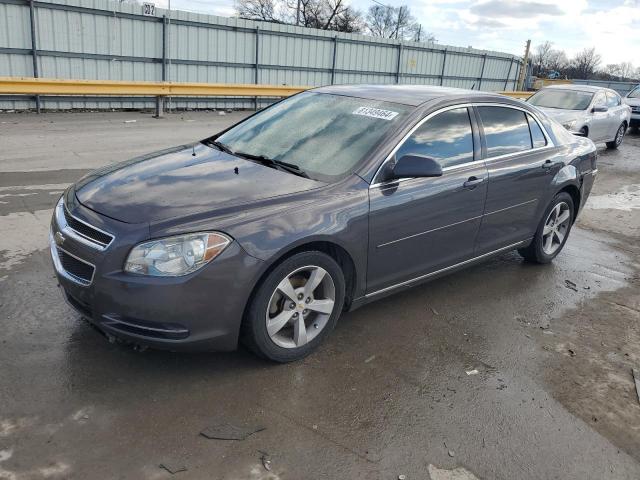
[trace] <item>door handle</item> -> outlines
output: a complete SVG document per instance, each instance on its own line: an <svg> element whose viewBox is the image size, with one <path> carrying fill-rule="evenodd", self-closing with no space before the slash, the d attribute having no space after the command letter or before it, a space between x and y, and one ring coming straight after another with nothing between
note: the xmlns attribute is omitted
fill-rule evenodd
<svg viewBox="0 0 640 480"><path fill-rule="evenodd" d="M471 176L468 180L464 182L463 186L466 188L475 188L476 186L484 181L484 178L479 178L475 176Z"/></svg>
<svg viewBox="0 0 640 480"><path fill-rule="evenodd" d="M555 165L555 163L550 160L546 160L542 165L542 168L545 169L550 169L554 167Z"/></svg>

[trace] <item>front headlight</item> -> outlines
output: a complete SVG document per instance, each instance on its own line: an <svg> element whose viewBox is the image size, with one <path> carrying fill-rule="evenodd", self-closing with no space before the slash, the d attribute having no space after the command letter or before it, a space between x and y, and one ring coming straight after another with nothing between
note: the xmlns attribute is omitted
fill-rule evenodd
<svg viewBox="0 0 640 480"><path fill-rule="evenodd" d="M566 129L570 131L573 130L577 122L576 120L571 120L573 121L570 121L562 123L562 126Z"/></svg>
<svg viewBox="0 0 640 480"><path fill-rule="evenodd" d="M205 232L175 236L144 242L134 247L129 254L125 264L124 270L129 273L153 276L181 276L194 272L208 263L215 258L231 243L231 239L221 233Z"/></svg>

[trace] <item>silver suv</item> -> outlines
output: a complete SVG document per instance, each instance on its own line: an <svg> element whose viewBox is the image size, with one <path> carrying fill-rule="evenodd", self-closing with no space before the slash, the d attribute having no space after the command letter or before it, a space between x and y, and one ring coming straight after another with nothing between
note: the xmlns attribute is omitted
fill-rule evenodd
<svg viewBox="0 0 640 480"><path fill-rule="evenodd" d="M596 143L606 143L607 148L614 149L618 148L621 144L631 119L631 108L623 103L619 94L613 90L605 88L583 85L561 85L541 89L526 101L538 107L574 134L587 137Z"/></svg>

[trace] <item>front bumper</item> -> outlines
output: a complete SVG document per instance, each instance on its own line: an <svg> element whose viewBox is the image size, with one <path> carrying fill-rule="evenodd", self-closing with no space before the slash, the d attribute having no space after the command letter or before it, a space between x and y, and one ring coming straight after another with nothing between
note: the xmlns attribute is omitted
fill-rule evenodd
<svg viewBox="0 0 640 480"><path fill-rule="evenodd" d="M149 277L127 274L121 269L132 245L148 239L148 226L122 223L97 214L71 199L68 203L68 213L74 218L113 234L114 239L107 248L100 250L69 235L69 230L60 226L55 214L51 224L50 249L55 270L65 298L72 307L99 329L108 334L126 341L175 351L232 350L236 348L241 320L253 286L261 271L262 261L248 255L237 242L232 242L222 254L200 270L182 277Z"/></svg>

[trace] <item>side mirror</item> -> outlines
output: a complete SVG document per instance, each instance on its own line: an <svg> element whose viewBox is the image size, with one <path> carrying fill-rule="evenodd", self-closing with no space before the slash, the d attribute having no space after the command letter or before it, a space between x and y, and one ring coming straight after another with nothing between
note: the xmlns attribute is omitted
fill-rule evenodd
<svg viewBox="0 0 640 480"><path fill-rule="evenodd" d="M606 106L594 106L592 110L593 113L603 113L608 111L608 107Z"/></svg>
<svg viewBox="0 0 640 480"><path fill-rule="evenodd" d="M393 178L434 177L442 176L443 173L441 165L434 159L427 157L415 155L405 155L398 160L393 168Z"/></svg>

